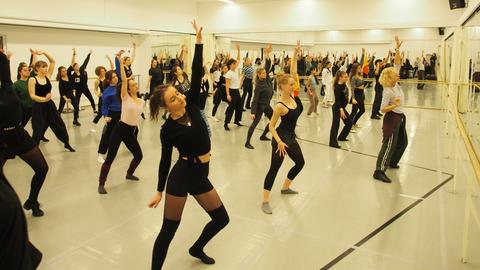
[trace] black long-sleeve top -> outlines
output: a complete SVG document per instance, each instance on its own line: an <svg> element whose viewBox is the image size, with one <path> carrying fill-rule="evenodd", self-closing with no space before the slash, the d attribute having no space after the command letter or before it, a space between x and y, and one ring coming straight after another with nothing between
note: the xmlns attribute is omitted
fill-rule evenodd
<svg viewBox="0 0 480 270"><path fill-rule="evenodd" d="M273 86L271 80L268 78L264 79L257 79L255 85L253 100L251 106L251 114L256 114L256 113L259 108L263 108L269 105L271 99L273 95Z"/></svg>
<svg viewBox="0 0 480 270"><path fill-rule="evenodd" d="M70 79L67 81L60 79L59 82L59 90L61 97L65 96L69 93L72 93L74 88L75 88L74 84Z"/></svg>
<svg viewBox="0 0 480 270"><path fill-rule="evenodd" d="M338 108L336 109L345 108L348 104L348 89L346 86L346 84L337 84L334 89L335 101L333 105L333 107Z"/></svg>
<svg viewBox="0 0 480 270"><path fill-rule="evenodd" d="M172 151L174 147L178 149L180 157L185 157L200 156L210 152L211 144L206 124L201 115L199 105L199 100L201 85L201 81L203 69L203 44L196 44L192 67L191 87L187 94L186 100L187 104L185 109L190 119L191 126L184 125L172 119L171 117L167 119L161 129L160 136L162 147L161 162L160 160L159 169L157 190L162 193L165 188L166 182L170 169L172 157Z"/></svg>
<svg viewBox="0 0 480 270"><path fill-rule="evenodd" d="M80 74L76 74L74 71L72 66L70 66L67 70L68 76L70 81L74 84L74 88L78 90L87 90L88 88L88 75L86 71L85 70L89 62L90 58L90 54L88 54L81 66L79 70Z"/></svg>
<svg viewBox="0 0 480 270"><path fill-rule="evenodd" d="M0 90L0 134L2 134L4 130L7 131L12 129L17 126L21 123L22 115L22 109L20 101L17 95L12 89L13 84L11 78L10 67L10 63L7 57L4 53L0 52L0 81L1 85Z"/></svg>

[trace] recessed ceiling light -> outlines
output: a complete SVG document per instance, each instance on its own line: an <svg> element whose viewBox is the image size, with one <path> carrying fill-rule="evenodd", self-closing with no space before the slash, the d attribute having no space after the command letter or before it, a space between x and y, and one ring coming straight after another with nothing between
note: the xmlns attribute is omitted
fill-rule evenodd
<svg viewBox="0 0 480 270"><path fill-rule="evenodd" d="M228 3L233 3L233 1L231 0L219 0L217 1Z"/></svg>

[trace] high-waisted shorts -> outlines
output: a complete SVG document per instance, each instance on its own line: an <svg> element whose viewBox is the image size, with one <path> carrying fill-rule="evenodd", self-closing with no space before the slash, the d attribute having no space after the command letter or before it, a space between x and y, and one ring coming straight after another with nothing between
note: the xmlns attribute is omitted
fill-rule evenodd
<svg viewBox="0 0 480 270"><path fill-rule="evenodd" d="M26 153L37 146L36 145L27 131L24 130L23 127L16 127L15 129L9 130L0 130L0 141L4 144L4 148L0 151L2 156L4 160L9 159L13 159L17 155L21 155Z"/></svg>
<svg viewBox="0 0 480 270"><path fill-rule="evenodd" d="M211 191L213 187L208 178L209 170L209 163L196 163L192 161L184 160L180 158L173 167L169 175L166 189L166 193L172 195L181 197L185 197L189 194L193 195L197 195L205 193Z"/></svg>

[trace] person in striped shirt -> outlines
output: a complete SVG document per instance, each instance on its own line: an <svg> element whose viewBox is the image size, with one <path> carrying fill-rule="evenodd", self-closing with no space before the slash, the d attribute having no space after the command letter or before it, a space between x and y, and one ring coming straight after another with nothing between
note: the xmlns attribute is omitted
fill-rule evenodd
<svg viewBox="0 0 480 270"><path fill-rule="evenodd" d="M248 58L245 58L243 69L242 67L241 84L243 89L242 98L242 108L245 112L244 108L249 109L251 108L251 102L253 86L254 68L253 68L251 59L247 57Z"/></svg>

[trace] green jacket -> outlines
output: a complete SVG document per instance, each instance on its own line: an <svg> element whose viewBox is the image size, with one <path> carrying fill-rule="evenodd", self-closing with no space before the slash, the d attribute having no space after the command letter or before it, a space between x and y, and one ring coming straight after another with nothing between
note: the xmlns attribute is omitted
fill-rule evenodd
<svg viewBox="0 0 480 270"><path fill-rule="evenodd" d="M24 80L17 80L13 85L12 87L14 91L18 96L19 98L23 108L32 108L33 104L33 102L31 98L30 97L28 89L28 80L22 81Z"/></svg>

